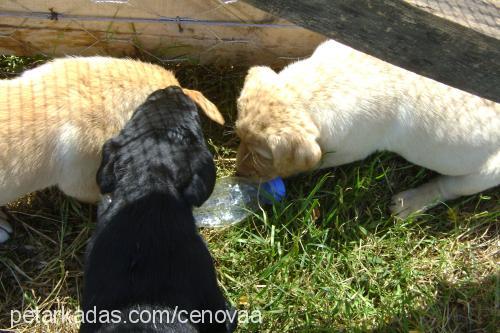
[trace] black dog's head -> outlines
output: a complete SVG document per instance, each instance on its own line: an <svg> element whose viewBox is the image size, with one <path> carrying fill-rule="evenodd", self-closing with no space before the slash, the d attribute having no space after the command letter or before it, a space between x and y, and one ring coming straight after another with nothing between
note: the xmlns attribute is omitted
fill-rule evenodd
<svg viewBox="0 0 500 333"><path fill-rule="evenodd" d="M212 156L206 146L202 132L197 108L194 102L177 87L171 87L154 92L149 96L145 103L140 106L118 136L106 142L103 148L102 162L97 174L97 181L102 193L112 193L116 191L128 191L120 194L130 200L139 197L152 190L167 191L171 194L182 198L191 205L199 206L211 195L215 182L215 168ZM130 184L136 184L132 190Z"/></svg>

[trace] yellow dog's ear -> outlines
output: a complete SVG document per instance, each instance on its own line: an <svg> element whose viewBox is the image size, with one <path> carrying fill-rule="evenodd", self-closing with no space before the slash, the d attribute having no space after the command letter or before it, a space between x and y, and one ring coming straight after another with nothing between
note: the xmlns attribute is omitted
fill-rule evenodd
<svg viewBox="0 0 500 333"><path fill-rule="evenodd" d="M219 124L224 126L225 121L222 115L216 106L204 96L201 92L193 90L182 88L183 92L188 96L203 110L207 117Z"/></svg>
<svg viewBox="0 0 500 333"><path fill-rule="evenodd" d="M280 172L280 174L288 176L297 173L311 170L320 162L322 155L321 148L312 135L305 136L300 133L286 132L277 135L270 135L268 138L268 146L271 152L273 161L274 168Z"/></svg>

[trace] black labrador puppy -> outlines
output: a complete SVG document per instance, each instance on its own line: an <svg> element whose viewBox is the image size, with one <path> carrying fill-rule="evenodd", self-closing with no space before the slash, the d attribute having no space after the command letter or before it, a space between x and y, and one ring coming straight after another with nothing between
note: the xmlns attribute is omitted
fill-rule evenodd
<svg viewBox="0 0 500 333"><path fill-rule="evenodd" d="M236 327L235 311L229 308L218 286L212 258L196 227L192 212L192 205L199 206L209 197L214 187L216 175L213 158L205 143L196 104L177 87L170 87L155 92L137 109L122 131L104 145L102 162L97 175L97 180L104 197L98 208L98 226L89 244L85 269L82 308L84 314L79 332L232 332Z"/></svg>

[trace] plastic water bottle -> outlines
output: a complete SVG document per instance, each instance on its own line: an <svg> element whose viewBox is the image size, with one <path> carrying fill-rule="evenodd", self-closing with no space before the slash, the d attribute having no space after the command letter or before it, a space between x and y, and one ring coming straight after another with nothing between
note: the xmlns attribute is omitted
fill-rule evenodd
<svg viewBox="0 0 500 333"><path fill-rule="evenodd" d="M222 227L232 225L241 221L258 209L259 204L269 204L275 201L279 201L284 197L286 192L283 180L279 177L262 184L256 183L244 178L236 177L226 177L217 180L212 194L208 200L200 207L193 208L193 213L198 227L206 227L211 228Z"/></svg>

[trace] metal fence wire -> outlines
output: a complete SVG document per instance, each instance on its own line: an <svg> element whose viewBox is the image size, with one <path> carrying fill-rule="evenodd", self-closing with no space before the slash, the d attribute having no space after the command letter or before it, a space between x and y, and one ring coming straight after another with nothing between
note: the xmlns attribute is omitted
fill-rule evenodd
<svg viewBox="0 0 500 333"><path fill-rule="evenodd" d="M166 0L44 0L8 0L0 2L0 53L6 54L27 55L41 54L50 57L70 55L104 55L152 58L157 62L229 63L233 64L254 63L256 59L263 63L275 63L307 55L325 37L304 29L237 0L184 0L180 1Z"/></svg>

